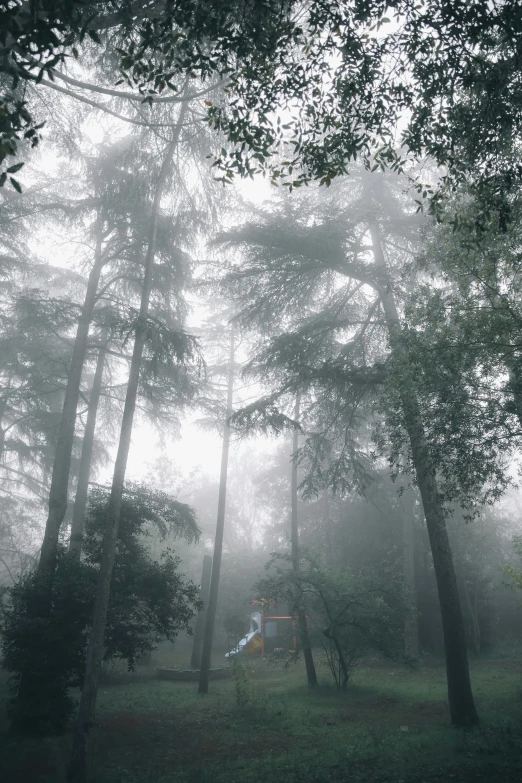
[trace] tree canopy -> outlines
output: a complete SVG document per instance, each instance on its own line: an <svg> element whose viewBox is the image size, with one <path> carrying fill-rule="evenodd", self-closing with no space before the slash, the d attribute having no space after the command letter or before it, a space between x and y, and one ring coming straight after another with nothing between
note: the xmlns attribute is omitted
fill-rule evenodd
<svg viewBox="0 0 522 783"><path fill-rule="evenodd" d="M150 104L165 90L179 90L174 78L179 74L197 76L204 81L216 76L226 81L225 98L207 101L208 122L230 141L215 161L226 182L235 174L243 175L268 168L273 179L283 178L290 188L315 178L326 184L347 171L350 162L361 157L370 166L406 167L409 158L428 155L447 170L442 183L452 188L467 180L484 196L489 209L497 209L500 226L505 226L514 185L521 178L515 152L520 141L520 1L491 3L486 0L440 3L435 0L419 4L410 0L315 1L310 3L240 0L192 5L182 2L118 5L43 2L35 19L25 3L3 4L3 75L15 88L5 99L2 157L11 156L23 135L34 143L38 136L32 116L15 91L20 79L65 78L57 68L66 57L78 54L74 45L88 37L95 43L105 36L119 59L119 73ZM427 194L430 182L419 181L419 190Z"/></svg>

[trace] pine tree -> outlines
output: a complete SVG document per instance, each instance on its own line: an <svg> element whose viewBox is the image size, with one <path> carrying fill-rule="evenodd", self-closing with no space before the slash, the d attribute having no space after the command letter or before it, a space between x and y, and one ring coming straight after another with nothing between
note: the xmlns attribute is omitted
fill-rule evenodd
<svg viewBox="0 0 522 783"><path fill-rule="evenodd" d="M150 222L149 237L145 262L139 317L137 322L117 455L115 464L102 551L102 557L92 625L87 653L86 668L78 717L75 728L72 755L68 773L68 780L77 783L86 779L87 771L87 739L94 720L98 680L103 654L103 645L111 579L127 462L129 453L142 359L147 334L150 298L152 289L160 206L171 164L180 139L185 111L183 104L179 117L176 130L165 151L160 172L156 184ZM186 358L186 348L180 355L180 362Z"/></svg>
<svg viewBox="0 0 522 783"><path fill-rule="evenodd" d="M352 192L352 201L348 210L333 218L331 201L320 223L315 202L315 225L283 225L278 217L269 217L265 226L248 226L228 235L228 242L252 248L252 263L229 274L229 286L244 299L243 320L256 325L273 321L275 310L287 317L291 331L275 337L254 362L257 375L277 382L277 394L239 414L246 421L264 420L276 427L284 425L284 418L274 410L276 400L283 401L290 390L308 389L317 406L322 397L330 416L338 419L343 409L339 456L333 462L325 479L340 488L350 474L354 483L364 483L364 450L357 444L366 423L360 415L373 390L384 383L393 383L395 408L386 410L390 417L395 416L408 437L409 460L420 489L437 578L445 642L451 722L462 725L473 724L478 720L471 693L463 622L446 525L443 497L437 484L438 466L428 445L409 358L402 340L401 319L395 297L401 268L388 268L381 235L386 224L389 255L398 232L403 234L402 243L410 241L414 220L385 197L384 178L364 173ZM309 440L320 458L312 458L317 476L325 454L320 436ZM311 306L309 315L302 316L304 302L322 302ZM335 340L335 334L345 339L344 345ZM392 462L401 458L392 454Z"/></svg>

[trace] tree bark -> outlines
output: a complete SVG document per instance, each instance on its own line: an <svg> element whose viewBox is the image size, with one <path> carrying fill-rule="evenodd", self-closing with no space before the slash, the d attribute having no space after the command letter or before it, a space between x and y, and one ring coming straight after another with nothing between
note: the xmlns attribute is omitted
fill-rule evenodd
<svg viewBox="0 0 522 783"><path fill-rule="evenodd" d="M115 554L126 470L131 441L132 429L137 397L141 362L145 340L153 273L160 204L166 180L179 139L186 106L182 104L176 132L166 151L155 190L149 239L145 263L140 310L138 318L119 441L107 514L107 519L102 548L102 554L93 617L86 658L86 666L78 716L74 731L72 753L68 771L68 783L87 783L87 742L89 733L94 723L98 681L103 655L104 639L111 580Z"/></svg>
<svg viewBox="0 0 522 783"><path fill-rule="evenodd" d="M437 584L443 630L450 714L452 724L465 726L479 723L471 688L464 626L453 560L446 525L445 514L425 433L420 408L414 390L414 385L406 354L400 339L400 322L392 290L389 285L381 291L381 300L385 316L393 356L401 365L403 378L400 394L403 411L405 427L409 440L429 536ZM385 270L386 266L377 223L370 220L370 228L375 264Z"/></svg>
<svg viewBox="0 0 522 783"><path fill-rule="evenodd" d="M332 529L333 523L330 504L330 491L329 487L326 487L323 493L322 502L325 526L325 539L326 559L328 564L333 567L335 564L335 548L333 531ZM327 465L328 469L330 466L330 460L328 460Z"/></svg>
<svg viewBox="0 0 522 783"><path fill-rule="evenodd" d="M455 567L459 591L462 596L464 611L464 616L467 621L467 638L470 649L476 654L480 654L481 648L481 641L480 628L476 608L476 602L472 602L466 577L465 558L458 536L453 540L453 549L455 556ZM455 528L458 524L465 525L461 508L456 506L454 510L454 514ZM475 590L475 599L477 594Z"/></svg>
<svg viewBox="0 0 522 783"><path fill-rule="evenodd" d="M234 334L232 326L229 357L226 416L222 448L217 519L212 569L201 659L199 687L199 693L208 693L213 637L217 605L224 531L229 450L230 442L230 416L232 415L235 353Z"/></svg>
<svg viewBox="0 0 522 783"><path fill-rule="evenodd" d="M297 612L297 625L305 662L308 686L313 687L317 685L317 678L308 629L305 608L303 604L301 591L298 585L298 578L300 569L299 560L299 546L298 513L297 505L298 501L298 466L297 462L298 440L298 430L294 428L293 439L293 453L291 479L291 548L293 572L296 580L295 597ZM294 419L298 423L300 414L300 397L297 393L295 405Z"/></svg>
<svg viewBox="0 0 522 783"><path fill-rule="evenodd" d="M419 642L417 597L415 577L415 557L413 499L409 491L408 502L404 502L404 496L401 497L402 517L403 570L409 593L411 615L405 621L404 633L405 639L405 655L412 659L419 659Z"/></svg>
<svg viewBox="0 0 522 783"><path fill-rule="evenodd" d="M8 400L7 395L0 400L0 460L2 457L5 445L5 430L2 426L3 420L7 406Z"/></svg>
<svg viewBox="0 0 522 783"><path fill-rule="evenodd" d="M476 655L480 654L481 648L480 631L476 614L475 609L472 603L466 578L462 565L458 562L457 569L458 578L457 580L461 590L463 598L463 602L468 616L468 623L470 644L471 648Z"/></svg>
<svg viewBox="0 0 522 783"><path fill-rule="evenodd" d="M101 346L99 350L97 362L89 399L86 425L83 439L76 494L72 518L69 548L70 553L79 560L81 554L90 472L98 406L101 393L103 375L107 346L108 329L104 328L101 335Z"/></svg>
<svg viewBox="0 0 522 783"><path fill-rule="evenodd" d="M201 665L201 661L207 608L212 567L212 557L205 555L203 559L203 565L199 598L203 601L205 605L198 613L196 620L194 632L194 639L191 660L191 667L194 669L200 669Z"/></svg>

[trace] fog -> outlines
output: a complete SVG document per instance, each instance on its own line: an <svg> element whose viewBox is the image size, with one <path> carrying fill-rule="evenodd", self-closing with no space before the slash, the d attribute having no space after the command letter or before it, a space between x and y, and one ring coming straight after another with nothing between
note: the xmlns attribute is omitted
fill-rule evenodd
<svg viewBox="0 0 522 783"><path fill-rule="evenodd" d="M0 6L0 725L9 783L170 783L287 780L293 783L424 781L517 781L521 775L522 535L520 472L522 420L519 23L509 4L412 4L292 2L98 3L30 4L21 1Z"/></svg>

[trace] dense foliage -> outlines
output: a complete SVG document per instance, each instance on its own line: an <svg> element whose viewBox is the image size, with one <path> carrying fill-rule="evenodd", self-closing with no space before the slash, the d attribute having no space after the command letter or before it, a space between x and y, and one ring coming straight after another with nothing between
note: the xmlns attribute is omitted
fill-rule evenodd
<svg viewBox="0 0 522 783"><path fill-rule="evenodd" d="M295 1L258 3L247 0L209 1L193 7L183 2L112 5L44 2L36 21L22 3L2 4L2 74L6 84L15 88L4 97L3 158L16 152L20 138L37 139L33 117L16 92L17 83L62 78L57 67L87 37L100 45L108 34L119 67L117 71L152 104L164 89L179 90L175 77L185 73L206 80L215 75L226 79L227 91L224 101L208 101L209 124L223 132L230 143L216 160L226 182L235 173L243 174L269 167L274 178L284 177L291 188L315 178L328 185L334 177L345 174L350 161L362 157L370 164L402 168L410 154L417 157L427 154L449 170L444 181L452 187L465 179L474 182L487 210L497 211L500 227L507 225L512 190L520 179L515 150L520 138L520 3L477 0L469 4L428 2L419 5L408 0L356 2L314 0L303 7ZM289 108L288 122L282 123L274 106ZM399 134L406 155L396 153Z"/></svg>
<svg viewBox="0 0 522 783"><path fill-rule="evenodd" d="M389 558L377 569L363 569L356 571L345 569L333 569L322 559L303 550L298 574L290 568L291 558L287 555L276 555L267 565L268 575L256 585L257 594L268 600L276 601L292 614L296 614L298 602L303 602L306 607L313 642L323 647L331 673L339 689L346 689L351 674L363 657L369 654L380 654L393 659L400 659L404 656L402 626L408 607L404 584Z"/></svg>
<svg viewBox="0 0 522 783"><path fill-rule="evenodd" d="M34 615L33 607L38 586L35 572L30 573L8 590L8 602L2 617L2 663L17 684L21 671L31 669L34 692L25 694L27 701L12 701L11 716L19 728L40 733L53 733L65 730L76 703L69 693L69 688L81 686L84 674L86 645L91 621L101 554L101 538L107 507L107 491L97 490L93 493L87 519L83 560L78 561L61 546L53 586L52 613L45 621ZM192 540L199 534L191 509L160 492L134 487L128 490L124 502L108 615L104 659L122 658L132 670L142 655L152 649L163 639L173 640L180 630L187 630L198 604L198 588L178 571L180 560L168 549L157 562L147 550L146 539L152 525L156 525L164 537L169 531Z"/></svg>

